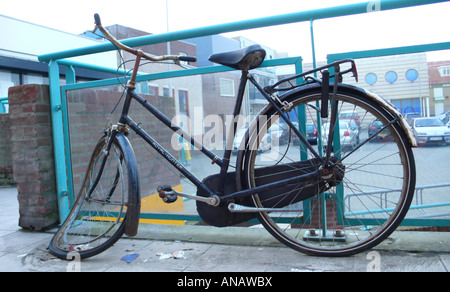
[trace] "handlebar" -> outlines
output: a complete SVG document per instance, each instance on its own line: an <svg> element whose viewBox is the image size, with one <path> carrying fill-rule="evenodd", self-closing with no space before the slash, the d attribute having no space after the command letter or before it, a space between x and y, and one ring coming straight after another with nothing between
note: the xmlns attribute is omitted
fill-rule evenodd
<svg viewBox="0 0 450 292"><path fill-rule="evenodd" d="M139 56L151 61L157 62L162 61L171 60L177 63L180 61L191 62L195 62L197 61L196 57L186 56L165 55L161 56L152 56L146 53L139 49L134 49L125 45L119 41L113 36L102 26L100 17L97 12L94 16L95 23L95 27L94 31L98 29L105 35L105 37L117 47L134 55Z"/></svg>
<svg viewBox="0 0 450 292"><path fill-rule="evenodd" d="M178 59L181 61L192 62L196 62L197 60L197 58L196 57L188 56L178 56Z"/></svg>

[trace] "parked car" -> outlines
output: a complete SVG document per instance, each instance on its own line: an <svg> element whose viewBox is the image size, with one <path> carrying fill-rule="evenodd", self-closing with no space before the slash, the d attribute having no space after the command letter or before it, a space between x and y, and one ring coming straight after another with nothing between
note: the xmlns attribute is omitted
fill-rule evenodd
<svg viewBox="0 0 450 292"><path fill-rule="evenodd" d="M307 123L306 126L306 137L308 142L312 145L316 145L318 141L318 132L315 125L312 123ZM295 146L300 144L300 140L292 131L292 140ZM298 126L298 122L294 122L294 124L297 128Z"/></svg>
<svg viewBox="0 0 450 292"><path fill-rule="evenodd" d="M278 122L271 125L268 131L271 135L273 141L278 141L279 145L283 145L287 143L289 140L289 128L287 124Z"/></svg>
<svg viewBox="0 0 450 292"><path fill-rule="evenodd" d="M404 117L409 125L410 124L411 124L413 120L414 119L422 117L422 114L420 113L406 113L405 115L404 113Z"/></svg>
<svg viewBox="0 0 450 292"><path fill-rule="evenodd" d="M358 113L354 111L342 111L339 116L340 120L351 120L355 121L356 124L359 129L360 125L360 119Z"/></svg>
<svg viewBox="0 0 450 292"><path fill-rule="evenodd" d="M436 116L439 119L445 124L447 124L450 120L450 110L447 111L441 114Z"/></svg>
<svg viewBox="0 0 450 292"><path fill-rule="evenodd" d="M443 124L442 121L435 117L429 118L417 118L412 121L411 125L418 144L422 146L426 144L450 144L450 129Z"/></svg>
<svg viewBox="0 0 450 292"><path fill-rule="evenodd" d="M308 142L312 145L316 145L318 141L318 132L314 124L310 123L312 124L307 123L309 124L306 124L306 130L307 138Z"/></svg>
<svg viewBox="0 0 450 292"><path fill-rule="evenodd" d="M348 121L341 120L339 123L340 140L341 148L344 149L344 148L353 149L359 144L359 128L353 120L346 122ZM322 144L325 152L328 141L329 129L330 126L329 123L325 123L322 127L323 131L322 140Z"/></svg>
<svg viewBox="0 0 450 292"><path fill-rule="evenodd" d="M241 143L248 129L248 127L243 127L237 131L235 135L235 139L233 143L233 147L232 152L233 154L237 153L238 150L243 150L245 149L240 149ZM260 142L258 149L259 152L266 151L270 150L271 148L272 136L268 133L266 133L263 138Z"/></svg>
<svg viewBox="0 0 450 292"><path fill-rule="evenodd" d="M385 126L380 120L374 120L368 127L368 137L371 137L379 131ZM377 134L377 137L370 141L379 141L383 140L383 141L390 137L390 131L386 129L380 133Z"/></svg>

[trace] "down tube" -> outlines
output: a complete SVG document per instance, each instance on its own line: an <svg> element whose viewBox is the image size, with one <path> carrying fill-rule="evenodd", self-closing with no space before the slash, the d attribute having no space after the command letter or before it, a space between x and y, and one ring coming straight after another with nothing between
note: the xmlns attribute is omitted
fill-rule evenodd
<svg viewBox="0 0 450 292"><path fill-rule="evenodd" d="M161 155L180 172L193 183L199 188L211 195L215 193L210 190L210 189L199 180L190 172L174 157L168 152L154 139L149 135L127 116L125 116L126 124L137 134L141 137L157 151Z"/></svg>

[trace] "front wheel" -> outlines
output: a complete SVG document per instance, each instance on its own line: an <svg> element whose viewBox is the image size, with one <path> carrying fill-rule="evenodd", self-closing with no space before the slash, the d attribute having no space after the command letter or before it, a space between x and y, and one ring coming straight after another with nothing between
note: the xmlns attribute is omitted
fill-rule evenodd
<svg viewBox="0 0 450 292"><path fill-rule="evenodd" d="M54 236L49 245L50 252L60 258L65 259L72 253L78 253L81 258L91 257L105 250L114 244L123 234L126 228L126 222L131 219L126 209L129 208L129 198L135 197L139 192L134 160L134 154L129 147L124 147L122 142L125 137L114 137L109 151L107 151L109 136L105 136L97 144L90 160L87 171L78 196L74 202L72 210L63 224Z"/></svg>
<svg viewBox="0 0 450 292"><path fill-rule="evenodd" d="M403 130L388 111L363 94L340 90L337 95L338 109L341 118L336 125L331 157L330 172L313 182L301 182L254 195L252 200L256 208L281 208L276 211L259 213L259 220L266 229L281 242L294 249L311 255L324 256L346 256L358 253L377 245L394 231L405 217L411 203L415 186L415 164L410 144ZM262 137L270 132L270 128L284 123L273 108L268 108L260 117L260 126L250 134L244 161L244 182L246 187L251 188L282 179L318 170L323 167L322 162L327 152L322 150L328 143L329 119L321 119L320 108L321 93L319 89L293 94L285 99L293 105L284 108L285 114L306 136L308 132L306 128L314 128L319 134L316 151L322 158L313 157L302 144L298 145L291 143L283 145L272 139L271 151L266 153L258 153L257 149ZM380 121L386 129L376 136L368 134L368 126L375 121ZM383 137L382 142L368 144L379 137ZM294 137L290 141L298 139Z"/></svg>

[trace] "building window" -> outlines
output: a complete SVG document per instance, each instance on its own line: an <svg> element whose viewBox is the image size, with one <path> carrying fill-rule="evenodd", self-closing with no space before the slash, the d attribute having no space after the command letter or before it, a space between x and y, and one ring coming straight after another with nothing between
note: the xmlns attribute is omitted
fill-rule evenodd
<svg viewBox="0 0 450 292"><path fill-rule="evenodd" d="M7 97L8 95L8 91L9 87L20 85L20 76L18 73L14 73L7 71L0 70L0 97Z"/></svg>
<svg viewBox="0 0 450 292"><path fill-rule="evenodd" d="M174 97L174 90L172 87L172 91L169 87L164 86L163 91L163 96L166 97Z"/></svg>
<svg viewBox="0 0 450 292"><path fill-rule="evenodd" d="M48 77L43 75L44 74L30 73L25 73L27 74L23 74L23 84L49 84L49 79Z"/></svg>
<svg viewBox="0 0 450 292"><path fill-rule="evenodd" d="M418 76L418 72L414 69L409 69L406 73L405 75L407 80L411 81L409 82L415 82L413 81L417 80Z"/></svg>
<svg viewBox="0 0 450 292"><path fill-rule="evenodd" d="M393 84L394 83L397 81L397 77L398 77L396 72L392 71L388 71L390 72L387 72L385 76L385 80L389 83Z"/></svg>
<svg viewBox="0 0 450 292"><path fill-rule="evenodd" d="M182 114L188 116L189 116L188 105L188 92L183 90L179 90L179 94L178 92L179 98L179 104L180 114Z"/></svg>
<svg viewBox="0 0 450 292"><path fill-rule="evenodd" d="M408 113L421 113L421 104L420 99L399 99L395 100L391 100L391 103L400 111L402 115L404 115Z"/></svg>
<svg viewBox="0 0 450 292"><path fill-rule="evenodd" d="M149 85L149 95L154 96L158 96L159 92L159 90L158 86L153 85Z"/></svg>
<svg viewBox="0 0 450 292"><path fill-rule="evenodd" d="M370 85L374 85L377 81L377 75L374 73L368 73L365 78L366 83Z"/></svg>
<svg viewBox="0 0 450 292"><path fill-rule="evenodd" d="M221 96L229 96L234 97L235 95L234 80L230 79L220 78L220 92Z"/></svg>
<svg viewBox="0 0 450 292"><path fill-rule="evenodd" d="M441 77L445 77L450 76L450 66L445 66L443 67L439 67L438 70Z"/></svg>

